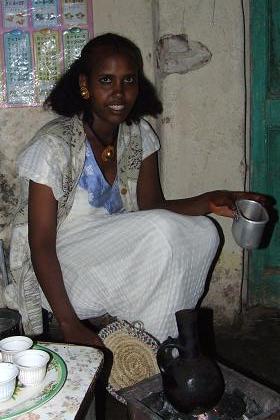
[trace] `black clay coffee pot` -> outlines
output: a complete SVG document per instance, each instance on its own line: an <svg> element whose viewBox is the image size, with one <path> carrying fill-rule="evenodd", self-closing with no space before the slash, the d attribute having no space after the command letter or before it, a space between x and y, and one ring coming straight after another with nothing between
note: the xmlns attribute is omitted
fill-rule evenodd
<svg viewBox="0 0 280 420"><path fill-rule="evenodd" d="M198 414L205 412L213 408L220 400L224 391L224 380L220 369L216 362L201 353L200 348L198 334L198 314L197 310L182 310L175 313L178 331L179 335L177 339L169 338L159 347L157 355L157 360L162 376L164 394L167 399L178 411L183 413Z"/></svg>

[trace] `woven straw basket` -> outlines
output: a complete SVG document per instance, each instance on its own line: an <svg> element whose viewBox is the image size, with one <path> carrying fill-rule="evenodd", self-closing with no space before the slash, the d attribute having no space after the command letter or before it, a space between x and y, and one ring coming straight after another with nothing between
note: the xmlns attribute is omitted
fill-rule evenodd
<svg viewBox="0 0 280 420"><path fill-rule="evenodd" d="M113 352L114 360L109 382L108 390L115 398L124 403L126 403L124 399L117 392L124 388L129 387L147 378L159 373L159 371L156 359L156 355L159 343L143 329L142 323L137 323L131 324L123 320L119 320L110 324L101 330L99 334L105 345Z"/></svg>

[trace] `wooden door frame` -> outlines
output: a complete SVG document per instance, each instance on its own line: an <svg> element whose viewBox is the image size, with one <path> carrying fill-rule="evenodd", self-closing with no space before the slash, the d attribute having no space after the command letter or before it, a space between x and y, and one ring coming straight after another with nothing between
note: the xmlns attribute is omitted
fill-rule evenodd
<svg viewBox="0 0 280 420"><path fill-rule="evenodd" d="M251 41L250 45L251 59L251 97L250 138L250 189L253 191L265 192L268 190L267 181L267 166L266 162L267 150L267 138L266 115L267 111L266 106L266 95L268 79L268 65L267 61L268 53L268 40L266 35L268 32L268 0L250 0L250 37ZM264 264L265 250L257 250L249 253L248 306L254 305L260 301L261 297L259 292L262 272Z"/></svg>
<svg viewBox="0 0 280 420"><path fill-rule="evenodd" d="M249 262L248 303L251 306L256 304L279 308L280 302L280 230L279 217L280 209L279 205L280 199L280 169L279 165L280 153L280 92L278 80L280 76L279 66L280 60L280 34L279 30L280 14L280 5L279 0L251 0L250 16L251 42L251 147L250 186L251 190L268 194L278 201L270 212L271 220L267 227L264 248L249 253Z"/></svg>

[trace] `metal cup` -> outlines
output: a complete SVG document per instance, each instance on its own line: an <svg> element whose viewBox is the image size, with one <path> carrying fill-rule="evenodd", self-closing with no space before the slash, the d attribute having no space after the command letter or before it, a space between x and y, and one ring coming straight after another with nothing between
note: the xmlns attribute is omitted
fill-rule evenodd
<svg viewBox="0 0 280 420"><path fill-rule="evenodd" d="M265 208L258 202L251 200L245 199L236 201L236 214L233 221L232 228L232 233L235 240L237 244L241 247L245 249L252 249L257 248L260 244L263 235L264 229L266 225L269 220L268 214Z"/></svg>

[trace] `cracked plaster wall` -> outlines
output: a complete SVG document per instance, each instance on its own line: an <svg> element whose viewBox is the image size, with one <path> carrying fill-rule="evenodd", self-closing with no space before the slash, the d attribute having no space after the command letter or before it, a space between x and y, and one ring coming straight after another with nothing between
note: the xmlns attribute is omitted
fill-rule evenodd
<svg viewBox="0 0 280 420"><path fill-rule="evenodd" d="M173 74L166 76L161 85L161 94L164 106L164 113L158 124L162 146L160 164L162 184L167 198L178 198L197 194L212 189L243 189L244 100L242 11L239 0L124 0L94 0L94 30L96 34L108 31L116 32L128 36L139 45L143 53L146 72L149 78L160 85L158 75L154 70L154 35L158 40L162 35L186 33L190 40L201 42L211 51L212 55L210 62L201 68L185 74ZM18 188L15 178L15 158L19 151L41 125L54 116L37 108L13 108L0 110L0 225L4 225L8 215L14 207L17 198ZM232 321L239 309L242 266L242 254L233 241L230 230L231 221L217 218L224 231L225 243L211 282L210 289L204 303L215 308L215 321ZM0 238L8 238L8 230L4 229L0 234ZM156 10L156 16L151 13Z"/></svg>
<svg viewBox="0 0 280 420"><path fill-rule="evenodd" d="M164 107L161 130L162 147L161 158L161 172L164 191L168 198L190 196L214 189L243 189L244 169L244 106L243 19L240 1L224 0L178 0L174 2L160 0L158 4L159 14L159 38L168 33L187 33L190 40L202 42L212 53L211 61L201 68L185 74L173 74L166 77L162 84L162 96ZM232 321L239 310L242 272L242 253L234 242L231 233L231 221L216 217L217 221L223 227L225 241L221 256L213 274L210 289L203 303L216 309L214 313L216 322Z"/></svg>

